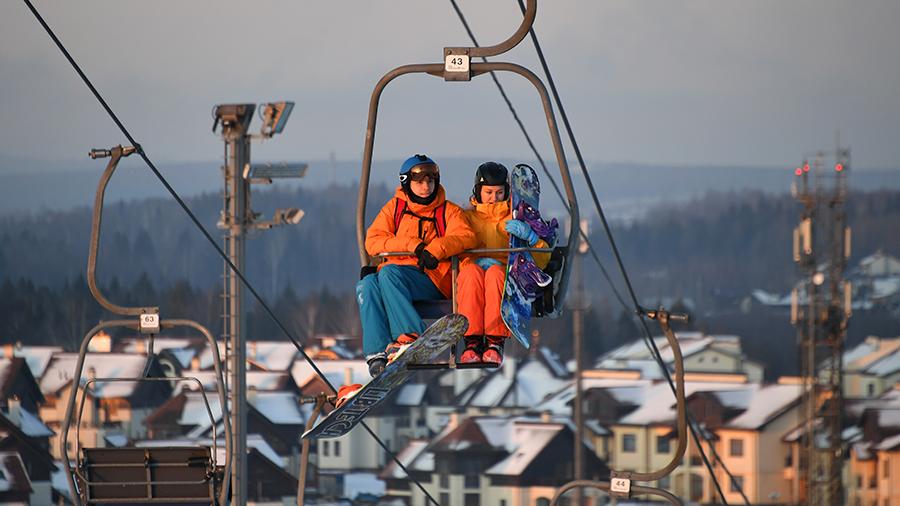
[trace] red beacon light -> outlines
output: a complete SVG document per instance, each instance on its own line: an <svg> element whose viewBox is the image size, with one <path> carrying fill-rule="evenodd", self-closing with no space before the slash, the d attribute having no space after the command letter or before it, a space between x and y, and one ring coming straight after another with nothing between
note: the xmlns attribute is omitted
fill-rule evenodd
<svg viewBox="0 0 900 506"><path fill-rule="evenodd" d="M844 169L844 165L841 163L837 163L835 166L835 170L836 172L840 172Z"/></svg>
<svg viewBox="0 0 900 506"><path fill-rule="evenodd" d="M809 172L810 168L810 167L808 163L806 163L805 165L804 163L803 170L805 172Z"/></svg>
<svg viewBox="0 0 900 506"><path fill-rule="evenodd" d="M794 172L796 176L801 176L803 173L802 169L799 167L797 167Z"/></svg>

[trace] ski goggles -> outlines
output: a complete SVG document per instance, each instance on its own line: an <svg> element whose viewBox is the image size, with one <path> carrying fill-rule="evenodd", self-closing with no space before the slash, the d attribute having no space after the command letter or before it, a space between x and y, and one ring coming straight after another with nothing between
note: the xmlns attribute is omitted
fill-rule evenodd
<svg viewBox="0 0 900 506"><path fill-rule="evenodd" d="M439 170L436 164L424 164L413 167L409 172L409 177L411 181L423 181L427 180L436 181L439 176Z"/></svg>

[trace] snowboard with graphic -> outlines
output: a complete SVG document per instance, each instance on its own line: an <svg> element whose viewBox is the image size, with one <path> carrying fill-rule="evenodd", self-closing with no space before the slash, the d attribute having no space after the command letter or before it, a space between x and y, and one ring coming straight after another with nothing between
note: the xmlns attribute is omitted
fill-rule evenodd
<svg viewBox="0 0 900 506"><path fill-rule="evenodd" d="M374 378L339 408L335 409L301 437L311 439L340 437L347 433L361 421L367 414L396 388L405 383L412 371L407 369L408 364L430 363L451 345L461 339L468 327L468 321L464 316L457 314L450 314L436 321L412 344L407 348L393 361L388 364L380 375Z"/></svg>
<svg viewBox="0 0 900 506"><path fill-rule="evenodd" d="M503 300L501 307L501 316L510 331L524 347L529 348L531 343L528 328L532 313L532 304L552 282L552 278L545 273L535 264L532 254L526 251L509 252ZM551 248L555 245L558 227L556 218L548 222L541 217L539 209L540 191L540 184L536 173L529 165L519 164L511 172L510 183L512 218L527 223ZM510 234L509 248L520 248L529 246L525 241Z"/></svg>

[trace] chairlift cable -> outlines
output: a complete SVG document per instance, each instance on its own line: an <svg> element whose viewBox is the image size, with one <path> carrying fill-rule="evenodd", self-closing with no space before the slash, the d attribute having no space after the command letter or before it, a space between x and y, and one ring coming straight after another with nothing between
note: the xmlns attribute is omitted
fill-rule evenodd
<svg viewBox="0 0 900 506"><path fill-rule="evenodd" d="M498 89L531 150L554 189L568 215L571 216L571 212L562 191L549 171L544 159L538 151L533 141L495 72L490 70L491 77ZM572 229L577 229L581 238L586 244L592 256L619 302L627 308L628 306L619 292L589 239L576 223ZM456 12L474 47L480 47L464 15L455 0L449 0ZM487 62L487 57L481 57L482 61Z"/></svg>
<svg viewBox="0 0 900 506"><path fill-rule="evenodd" d="M671 388L675 393L675 387L668 369L663 362L658 349L651 336L652 335L644 319L644 315L622 260L604 212L598 198L597 194L561 100L537 37L536 32L532 26L530 30L530 35L537 54L558 108L572 146L589 189L593 201L597 210L606 235L611 247L622 277L625 283L644 331L646 340L651 344L651 351L662 370ZM706 468L723 502L728 504L719 482L713 470L705 451L700 443L701 434L695 428L696 423L691 415L687 413L691 433ZM521 10L525 13L525 6L522 0L517 0ZM710 443L704 436L703 440Z"/></svg>
<svg viewBox="0 0 900 506"><path fill-rule="evenodd" d="M306 352L304 347L291 333L274 313L243 274L228 257L184 201L155 166L143 149L136 141L83 71L59 39L34 6L30 0L23 0L32 13L62 53L85 84L132 146L158 179L220 256L276 324L295 346L315 372L332 391L336 392L334 387ZM370 428L363 420L361 423L366 429L409 477L414 482L430 501L439 506L439 504L418 481L413 478L400 460Z"/></svg>

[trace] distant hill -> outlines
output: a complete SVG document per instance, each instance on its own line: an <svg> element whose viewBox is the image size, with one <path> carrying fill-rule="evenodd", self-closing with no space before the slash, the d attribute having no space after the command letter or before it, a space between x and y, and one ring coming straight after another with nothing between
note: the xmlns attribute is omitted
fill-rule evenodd
<svg viewBox="0 0 900 506"><path fill-rule="evenodd" d="M790 185L790 170L760 167L668 166L621 163L591 163L589 170L608 217L616 219L632 219L640 217L655 204L668 201L685 201L711 192L746 191L756 190L768 193L785 193ZM104 161L79 160L68 163L11 159L0 156L0 216L33 212L62 211L92 204L97 181L105 166ZM141 200L154 197L170 198L162 186L138 157L130 157L123 160L107 191L108 202ZM180 195L187 197L221 191L220 160L205 162L180 163L158 162L158 168ZM305 179L277 185L282 189L301 187L312 189L325 188L332 184L355 184L359 178L361 161L309 161L310 168ZM442 168L442 180L452 200L467 201L475 168L483 159L437 159ZM854 190L869 191L889 189L900 190L900 169L861 169L851 175L851 184ZM372 183L394 186L400 159L374 162L372 173ZM531 160L524 160L534 166L545 183L545 209L548 214L562 215L563 207L539 165ZM577 165L570 166L579 199L585 209L590 203L586 185ZM554 179L559 180L558 170L555 165L547 167ZM511 166L523 160L499 160Z"/></svg>

